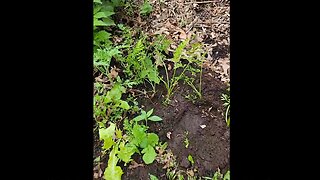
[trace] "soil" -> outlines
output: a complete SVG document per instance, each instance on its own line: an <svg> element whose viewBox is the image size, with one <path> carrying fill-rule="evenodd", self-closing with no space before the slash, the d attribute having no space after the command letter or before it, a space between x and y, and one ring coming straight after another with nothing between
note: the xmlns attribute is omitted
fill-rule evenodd
<svg viewBox="0 0 320 180"><path fill-rule="evenodd" d="M158 134L161 142L168 142L168 147L176 157L180 169L185 170L195 167L198 171L197 176L210 176L219 168L224 174L229 168L229 146L230 140L229 135L230 133L222 114L224 111L223 103L220 99L222 93L225 93L226 85L220 81L211 77L209 73L203 73L203 95L202 100L194 103L183 96L190 94L191 90L188 86L182 85L175 91L170 106L163 105L163 99L156 96L152 99L141 99L140 103L147 110L154 108L154 114L163 118L163 122L156 122L148 124L150 127L150 131ZM124 180L135 179L148 179L148 173L155 175L161 179L166 179L165 175L166 171L162 169L163 165L155 162L151 165L130 170L125 168ZM189 154L193 157L195 163L192 167L187 158ZM184 142L186 137L189 139L189 145L187 149ZM160 88L158 92L163 94L165 90ZM141 159L135 159L136 162L143 163ZM171 132L170 139L166 136L168 132ZM189 134L186 136L186 131Z"/></svg>

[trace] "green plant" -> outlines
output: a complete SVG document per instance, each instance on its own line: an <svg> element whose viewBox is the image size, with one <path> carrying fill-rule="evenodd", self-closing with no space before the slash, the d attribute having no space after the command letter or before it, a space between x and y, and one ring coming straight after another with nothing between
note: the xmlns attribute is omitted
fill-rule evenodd
<svg viewBox="0 0 320 180"><path fill-rule="evenodd" d="M140 8L140 14L145 15L147 15L151 13L152 11L152 6L148 0L145 0L141 7Z"/></svg>
<svg viewBox="0 0 320 180"><path fill-rule="evenodd" d="M159 179L155 176L149 173L149 176L150 180L157 180Z"/></svg>
<svg viewBox="0 0 320 180"><path fill-rule="evenodd" d="M193 157L189 154L187 160L188 158L188 160L193 166L194 162Z"/></svg>
<svg viewBox="0 0 320 180"><path fill-rule="evenodd" d="M123 124L125 132L125 136L120 129L118 129L114 123L110 122L109 128L101 127L99 130L99 134L100 138L103 142L103 150L106 151L112 149L109 155L108 165L105 171L104 176L105 179L112 177L116 179L120 179L123 172L120 166L116 166L119 160L124 161L125 165L131 161L131 156L135 153L143 154L142 159L147 164L151 164L156 158L157 154L155 148L159 143L159 138L157 134L153 133L147 133L148 126L144 125L139 125L138 121L125 119ZM152 113L152 111L147 112L150 114L146 119L151 120L148 118L154 117L157 119L159 119L158 115L149 117Z"/></svg>
<svg viewBox="0 0 320 180"><path fill-rule="evenodd" d="M221 96L221 100L225 103L222 105L226 107L225 116L225 120L227 124L228 128L230 125L230 95L228 94L222 94ZM228 91L229 93L229 89L228 87Z"/></svg>
<svg viewBox="0 0 320 180"><path fill-rule="evenodd" d="M114 21L111 19L111 15L115 14L114 10L114 6L117 5L113 3L113 1L94 0L94 4L93 15L94 13L93 19L94 17L93 22L94 30L95 30L99 27L107 26L111 26L115 25Z"/></svg>
<svg viewBox="0 0 320 180"><path fill-rule="evenodd" d="M195 91L197 95L201 98L201 85L202 67L203 59L204 55L200 48L201 44L193 44L189 50L185 50L190 40L190 39L183 40L176 49L173 55L173 58L167 60L173 64L173 71L170 79L169 76L169 65L166 65L162 57L158 55L161 53L155 53L159 56L156 60L156 62L161 62L165 70L166 78L160 77L160 79L164 84L167 90L167 96L166 94L165 104L168 104L175 87L177 86L179 81L182 80L186 83ZM200 81L198 89L194 84L195 77L197 73L200 73ZM186 61L184 64L182 60ZM187 75L188 72L191 75ZM180 72L178 73L179 68Z"/></svg>
<svg viewBox="0 0 320 180"><path fill-rule="evenodd" d="M155 92L155 86L160 83L159 75L158 70L156 64L153 63L148 53L147 54L147 49L145 39L147 37L143 37L139 39L135 45L132 50L129 50L127 58L123 59L122 58L122 63L125 69L124 72L128 78L132 81L137 83L138 84L145 82L147 82L152 86L154 94Z"/></svg>
<svg viewBox="0 0 320 180"><path fill-rule="evenodd" d="M154 122L158 121L162 121L162 118L159 117L154 115L155 116L151 116L153 112L153 109L152 109L147 112L143 110L141 110L141 115L138 116L133 119L133 121L140 122L138 121L145 120L147 126L147 120L154 121Z"/></svg>

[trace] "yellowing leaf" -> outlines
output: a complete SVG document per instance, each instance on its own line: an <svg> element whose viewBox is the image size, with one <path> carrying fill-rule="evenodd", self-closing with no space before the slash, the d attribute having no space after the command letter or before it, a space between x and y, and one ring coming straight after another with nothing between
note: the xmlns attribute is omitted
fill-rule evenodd
<svg viewBox="0 0 320 180"><path fill-rule="evenodd" d="M111 122L109 127L105 129L103 128L99 129L99 132L100 140L103 140L104 141L104 145L103 148L107 150L107 149L111 148L114 143L113 138L113 136L115 132L116 125L112 123Z"/></svg>
<svg viewBox="0 0 320 180"><path fill-rule="evenodd" d="M115 148L110 152L109 156L108 165L104 173L104 179L109 180L121 180L121 175L122 177L123 172L120 166L117 166L118 159L115 154Z"/></svg>

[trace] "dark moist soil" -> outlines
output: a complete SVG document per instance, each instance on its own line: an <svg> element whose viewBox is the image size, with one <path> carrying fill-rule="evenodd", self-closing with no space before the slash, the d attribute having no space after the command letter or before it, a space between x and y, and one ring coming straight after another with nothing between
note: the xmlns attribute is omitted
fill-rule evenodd
<svg viewBox="0 0 320 180"><path fill-rule="evenodd" d="M168 148L172 150L173 154L177 157L177 162L179 165L179 169L184 170L196 168L198 171L197 176L211 176L219 168L224 174L229 168L229 153L230 147L229 128L227 128L225 120L222 114L224 111L223 103L220 98L222 93L226 91L226 85L212 77L209 72L204 72L202 82L203 80L202 91L203 96L201 101L193 103L185 98L185 96L192 93L192 89L182 84L176 89L172 98L171 104L167 106L163 106L163 97L158 98L160 94L165 94L166 90L162 88L157 89L158 93L152 100L144 98L140 100L139 104L143 105L146 112L154 107L154 114L163 118L163 122L149 122L150 129L148 131L158 133L161 142L168 142ZM145 180L149 179L149 173L155 175L160 179L166 179L165 175L166 171L162 169L163 165L155 162L150 165L133 169L124 168L123 180ZM195 163L192 167L187 158L189 154L193 157ZM187 149L184 142L186 135L184 135L188 132L189 147ZM138 163L144 163L138 155L134 160ZM171 132L170 140L167 137L167 132ZM200 125L206 125L206 128L201 128Z"/></svg>

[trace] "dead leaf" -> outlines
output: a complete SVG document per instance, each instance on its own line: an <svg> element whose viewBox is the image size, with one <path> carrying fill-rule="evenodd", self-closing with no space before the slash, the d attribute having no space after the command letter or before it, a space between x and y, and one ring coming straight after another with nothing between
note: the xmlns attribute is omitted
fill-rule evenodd
<svg viewBox="0 0 320 180"><path fill-rule="evenodd" d="M112 67L110 72L109 75L112 79L116 78L118 76L118 72L116 71L119 70L115 67Z"/></svg>
<svg viewBox="0 0 320 180"><path fill-rule="evenodd" d="M134 161L134 160L131 162L131 166L130 164L129 169L133 169L139 167L144 167L144 165L142 164L140 164Z"/></svg>

